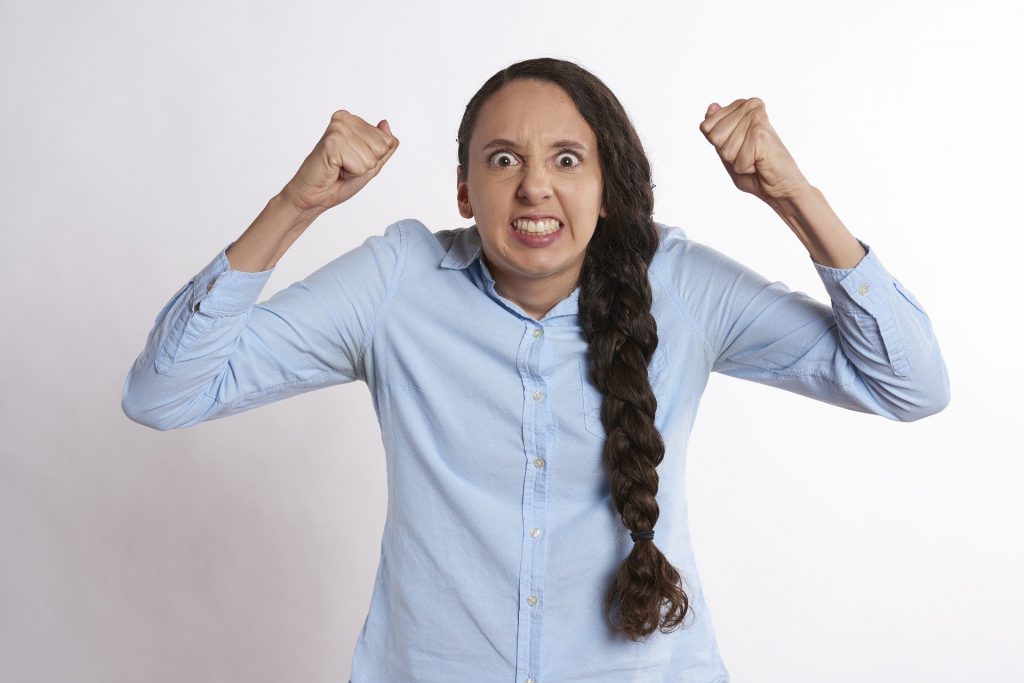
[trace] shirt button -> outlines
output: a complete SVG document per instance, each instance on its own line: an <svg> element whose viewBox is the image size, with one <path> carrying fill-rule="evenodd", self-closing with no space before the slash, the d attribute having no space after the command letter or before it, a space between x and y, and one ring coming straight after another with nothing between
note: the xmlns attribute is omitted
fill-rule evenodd
<svg viewBox="0 0 1024 683"><path fill-rule="evenodd" d="M207 287L207 291L210 291L212 288L214 284L214 282L212 281L208 283Z"/></svg>
<svg viewBox="0 0 1024 683"><path fill-rule="evenodd" d="M537 604L538 600L535 596L532 595L528 597L527 601L531 606L535 606Z"/></svg>
<svg viewBox="0 0 1024 683"><path fill-rule="evenodd" d="M535 683L535 681L532 677L528 677L525 681L525 683Z"/></svg>
<svg viewBox="0 0 1024 683"><path fill-rule="evenodd" d="M869 289L869 285L867 284L863 284L858 288L858 292L862 295L866 295L868 293Z"/></svg>
<svg viewBox="0 0 1024 683"><path fill-rule="evenodd" d="M539 537L541 533L540 529L534 527L531 531L531 536L535 538Z"/></svg>
<svg viewBox="0 0 1024 683"><path fill-rule="evenodd" d="M534 460L534 464L536 468L541 468L543 467L545 463L543 459L539 457Z"/></svg>
<svg viewBox="0 0 1024 683"><path fill-rule="evenodd" d="M536 337L540 337L542 334L542 330L539 328L535 328L533 331L533 336Z"/></svg>
<svg viewBox="0 0 1024 683"><path fill-rule="evenodd" d="M533 395L533 399L538 401L543 399L544 395L542 391L536 390Z"/></svg>

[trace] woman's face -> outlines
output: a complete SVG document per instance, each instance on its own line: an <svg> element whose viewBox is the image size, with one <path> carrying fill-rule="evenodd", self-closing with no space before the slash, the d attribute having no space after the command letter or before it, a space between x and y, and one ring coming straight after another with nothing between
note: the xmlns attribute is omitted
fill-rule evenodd
<svg viewBox="0 0 1024 683"><path fill-rule="evenodd" d="M603 186L596 136L563 90L555 84L534 80L516 80L502 87L482 107L469 143L467 180L458 182L457 191L460 214L465 218L475 218L487 264L500 293L507 296L528 292L531 297L548 290L552 296L566 297L577 284L587 246L595 230L598 217L606 215L602 204ZM516 221L523 216L548 216L557 221L530 225Z"/></svg>

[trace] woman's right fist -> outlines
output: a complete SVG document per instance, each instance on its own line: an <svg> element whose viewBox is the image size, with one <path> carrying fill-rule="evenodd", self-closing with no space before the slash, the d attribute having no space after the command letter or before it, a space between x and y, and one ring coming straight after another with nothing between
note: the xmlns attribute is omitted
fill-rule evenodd
<svg viewBox="0 0 1024 683"><path fill-rule="evenodd" d="M400 141L392 134L388 121L383 120L374 127L359 117L343 109L332 114L331 120L323 136L282 191L282 195L298 209L324 211L345 201L354 195L376 176L397 148Z"/></svg>

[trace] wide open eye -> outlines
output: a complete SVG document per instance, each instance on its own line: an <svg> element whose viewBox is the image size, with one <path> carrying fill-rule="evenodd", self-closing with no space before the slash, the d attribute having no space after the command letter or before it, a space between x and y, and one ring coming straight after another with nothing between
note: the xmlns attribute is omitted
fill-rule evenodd
<svg viewBox="0 0 1024 683"><path fill-rule="evenodd" d="M515 164L515 156L508 150L499 150L492 155L489 160L489 166L497 168L508 168ZM510 161L506 163L499 160L503 157L507 157Z"/></svg>
<svg viewBox="0 0 1024 683"><path fill-rule="evenodd" d="M559 168L573 169L582 163L582 156L573 151L563 150L558 157L558 164ZM562 157L567 155L575 158L575 163L567 165L562 162Z"/></svg>

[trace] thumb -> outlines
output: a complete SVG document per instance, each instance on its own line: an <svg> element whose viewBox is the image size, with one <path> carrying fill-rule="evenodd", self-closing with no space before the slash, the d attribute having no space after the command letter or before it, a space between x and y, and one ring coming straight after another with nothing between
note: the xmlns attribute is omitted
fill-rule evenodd
<svg viewBox="0 0 1024 683"><path fill-rule="evenodd" d="M706 118L713 114L722 107L715 102L710 104L706 113Z"/></svg>
<svg viewBox="0 0 1024 683"><path fill-rule="evenodd" d="M386 119L382 119L376 126L393 137L394 137L390 127L389 123Z"/></svg>

